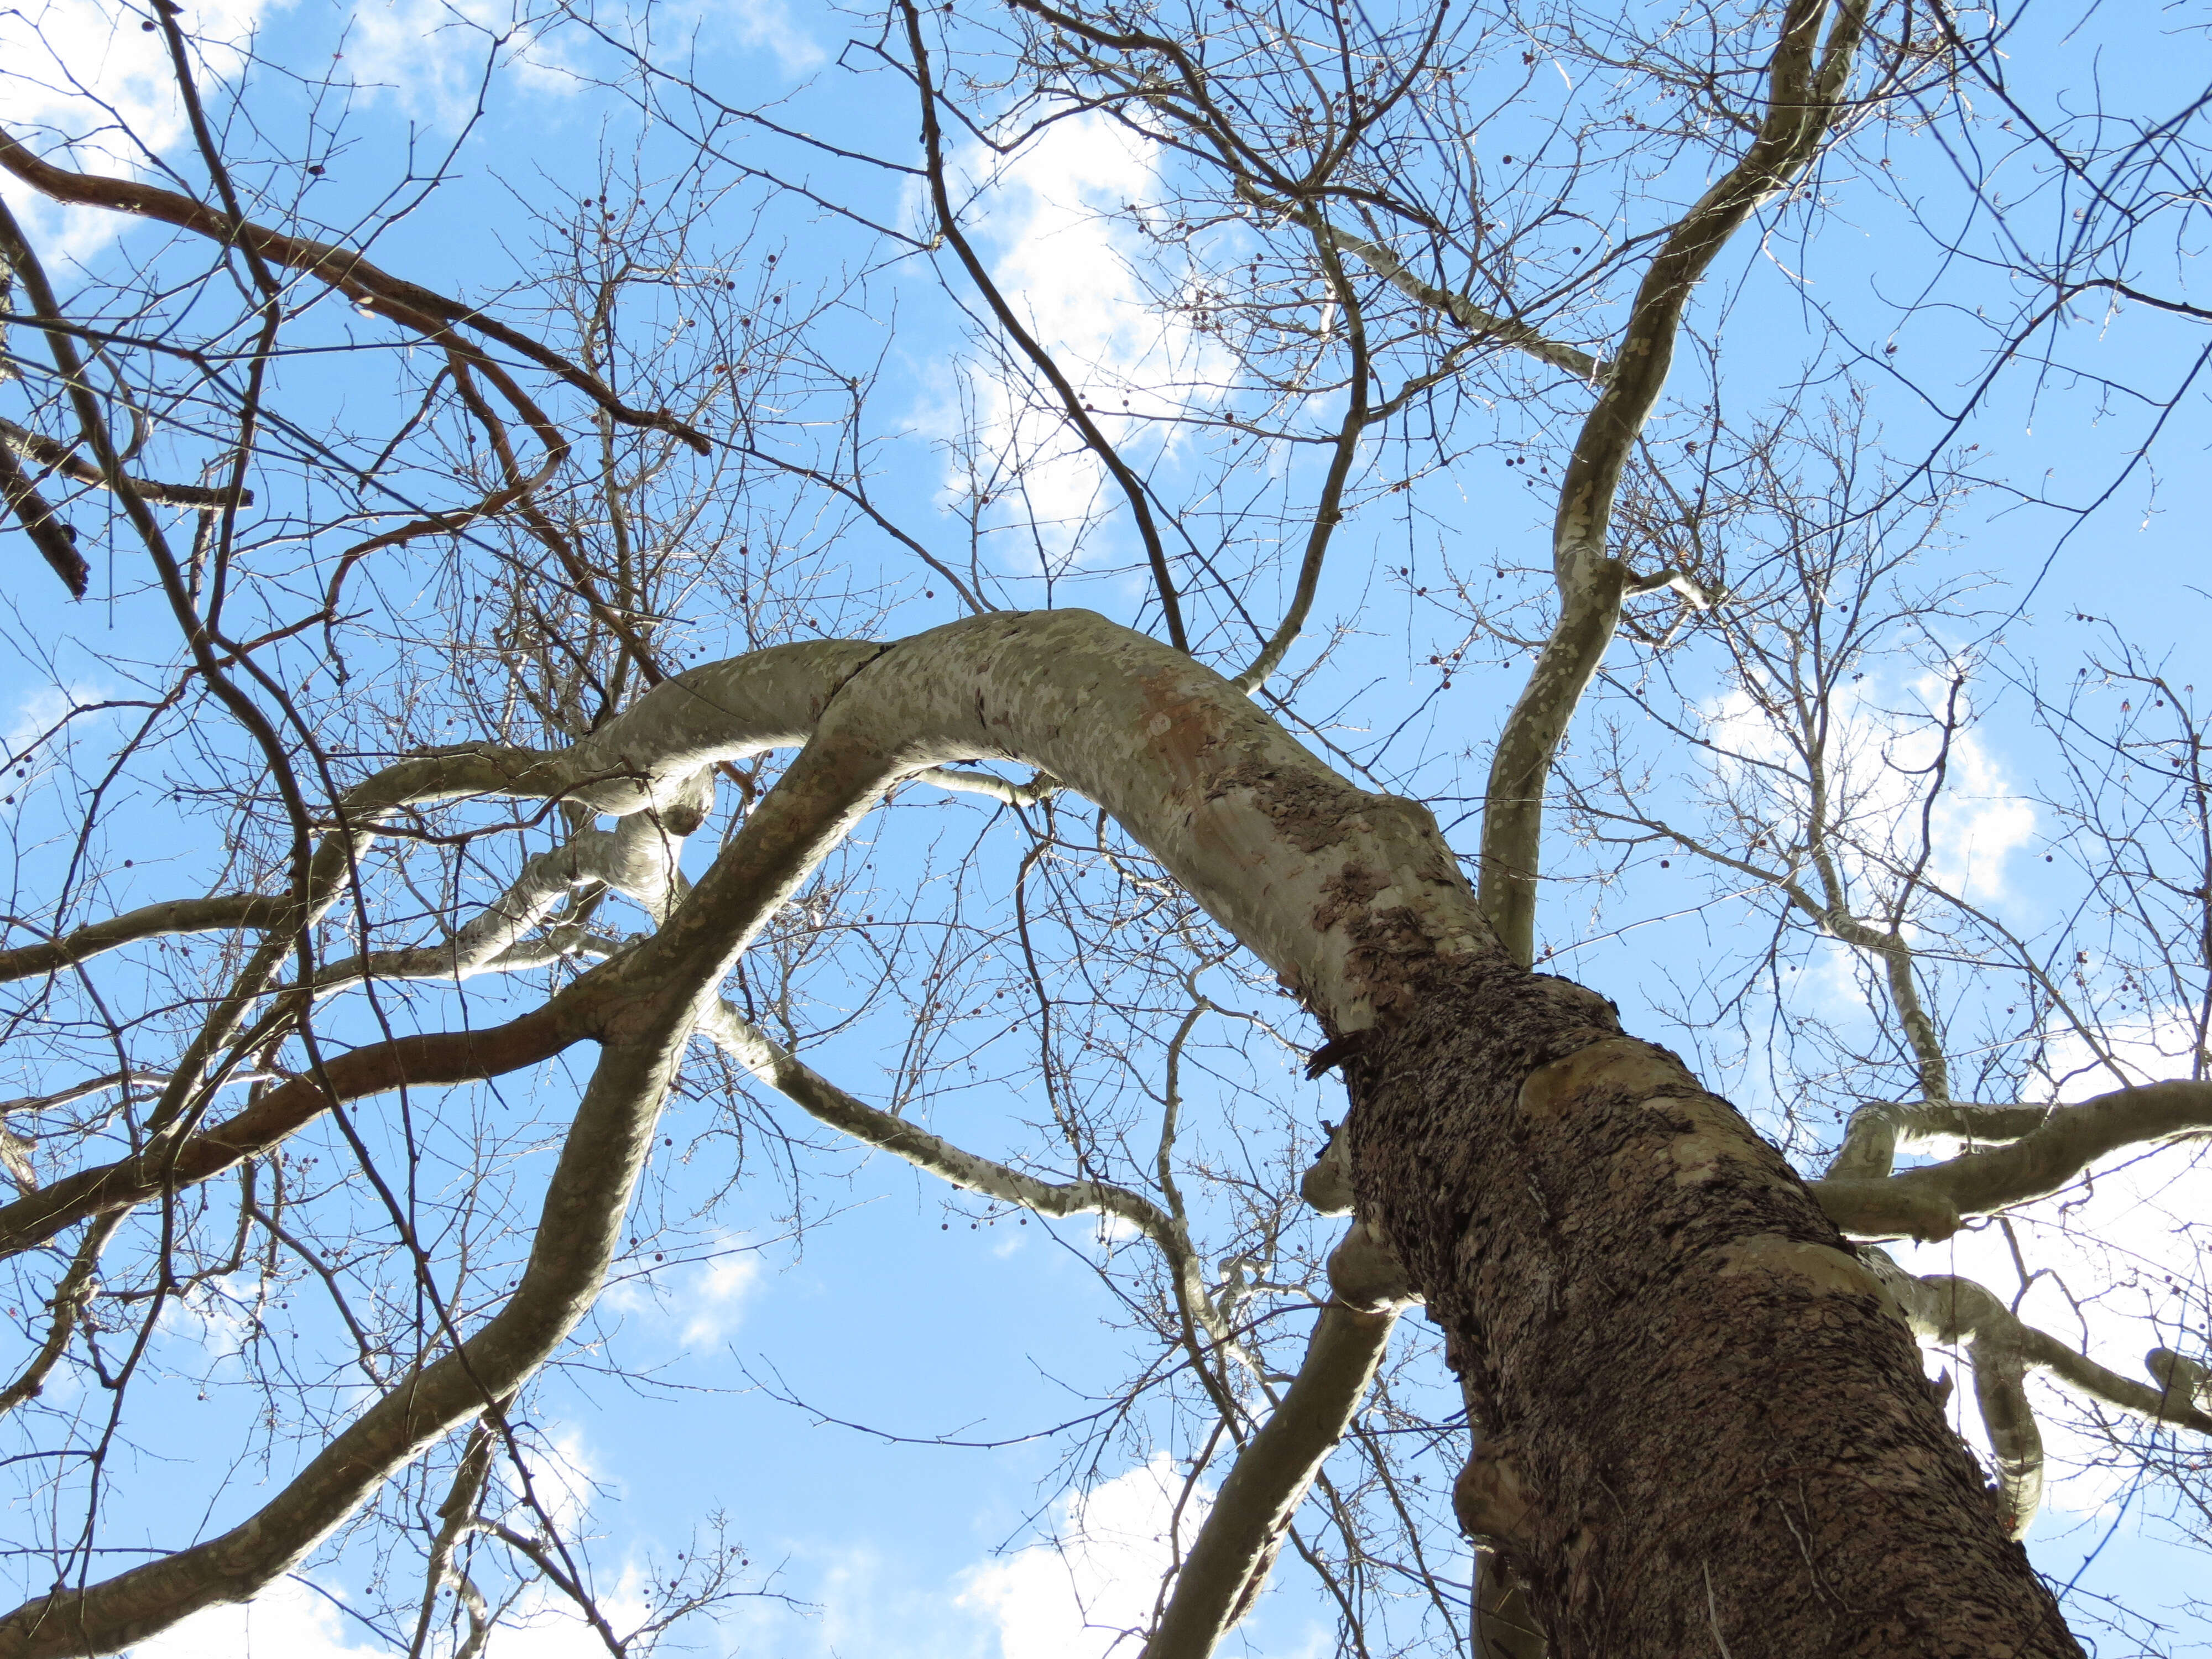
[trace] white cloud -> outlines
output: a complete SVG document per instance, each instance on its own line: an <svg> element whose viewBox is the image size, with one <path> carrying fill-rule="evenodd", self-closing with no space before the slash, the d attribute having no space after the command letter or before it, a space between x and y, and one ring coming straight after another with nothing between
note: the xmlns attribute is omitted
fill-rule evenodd
<svg viewBox="0 0 2212 1659"><path fill-rule="evenodd" d="M1930 674L1893 693L1862 681L1836 690L1832 696L1826 753L1831 828L1848 878L1862 894L1895 884L1881 872L1917 862L1923 833L1922 802L1939 757L1945 763L1944 788L1929 817L1929 878L1951 892L1974 902L2003 896L2007 860L2035 834L2034 807L2014 789L2002 764L1971 726L1953 732L1948 755L1943 754L1941 718L1949 688L1947 680ZM1716 782L1747 819L1782 826L1794 834L1808 812L1802 758L1747 690L1737 689L1705 706L1708 734L1723 756L1716 767Z"/></svg>
<svg viewBox="0 0 2212 1659"><path fill-rule="evenodd" d="M183 137L186 126L163 34L141 29L141 11L98 0L27 0L0 10L0 96L8 109L9 127L49 155L56 136L70 143L68 163L88 170L137 173L150 154L166 150ZM48 262L80 258L112 239L125 221L101 210L58 208L9 177L0 181L0 196L31 222ZM235 73L242 62L240 51L268 9L267 0L206 0L191 7L186 27L203 55L206 73L221 78Z"/></svg>
<svg viewBox="0 0 2212 1659"><path fill-rule="evenodd" d="M542 1583L529 1591L486 1644L487 1659L607 1659L606 1644L569 1600ZM600 1590L596 1598L600 1611L618 1634L639 1628L653 1613L641 1567L633 1561L611 1590Z"/></svg>
<svg viewBox="0 0 2212 1659"><path fill-rule="evenodd" d="M234 1367L254 1328L254 1311L265 1294L259 1273L242 1272L197 1281L164 1305L158 1327L164 1335L203 1348L209 1359L228 1370Z"/></svg>
<svg viewBox="0 0 2212 1659"><path fill-rule="evenodd" d="M757 1253L733 1243L699 1267L678 1299L686 1317L682 1340L688 1345L719 1342L734 1331L760 1276L761 1264Z"/></svg>
<svg viewBox="0 0 2212 1659"><path fill-rule="evenodd" d="M578 1535L601 1485L597 1466L581 1430L572 1425L531 1447L527 1454L532 1490L552 1528L561 1535Z"/></svg>
<svg viewBox="0 0 2212 1659"><path fill-rule="evenodd" d="M0 13L0 40L11 126L18 131L51 130L78 144L77 157L84 165L139 166L147 149L159 151L180 137L186 128L163 34L141 28L141 11L95 0L27 0ZM216 74L234 74L241 63L240 50L265 10L265 0L206 0L192 7L187 27Z"/></svg>
<svg viewBox="0 0 2212 1659"><path fill-rule="evenodd" d="M2095 1047L2078 1033L2068 1030L2046 1044L2042 1066L2050 1099L2073 1103L2112 1089L2191 1076L2197 1043L2194 1018L2189 1012L2167 1009L2138 1021L2101 1027Z"/></svg>
<svg viewBox="0 0 2212 1659"><path fill-rule="evenodd" d="M388 1656L392 1649L353 1621L327 1596L295 1576L278 1581L250 1602L208 1607L130 1650L134 1659L356 1659L356 1656ZM486 1644L490 1659L605 1659L607 1649L599 1635L562 1596L542 1584L527 1593ZM599 1595L600 1607L618 1632L641 1625L651 1615L640 1568L632 1567L612 1590Z"/></svg>
<svg viewBox="0 0 2212 1659"><path fill-rule="evenodd" d="M678 1271L665 1269L619 1279L603 1294L599 1304L604 1311L619 1315L647 1337L673 1338L690 1348L721 1342L738 1328L750 1301L763 1284L761 1255L740 1234L716 1238L699 1260Z"/></svg>
<svg viewBox="0 0 2212 1659"><path fill-rule="evenodd" d="M819 66L827 59L822 49L796 25L784 0L711 0L700 11L700 24L718 33L729 27L740 45L769 50L787 76L799 76Z"/></svg>
<svg viewBox="0 0 2212 1659"><path fill-rule="evenodd" d="M372 1638L363 1644L353 1642L346 1617L328 1598L296 1579L287 1577L248 1603L212 1607L193 1614L160 1635L130 1650L137 1659L339 1659L340 1656L386 1654L386 1645Z"/></svg>
<svg viewBox="0 0 2212 1659"><path fill-rule="evenodd" d="M357 83L392 99L410 116L451 131L474 114L485 68L495 48L499 63L519 85L538 93L566 94L578 90L580 83L571 71L559 39L533 26L531 9L520 0L358 0L347 33L343 65Z"/></svg>
<svg viewBox="0 0 2212 1659"><path fill-rule="evenodd" d="M1054 1538L968 1571L962 1578L958 1604L986 1612L996 1624L1003 1659L1077 1659L1112 1650L1133 1652L1152 1615L1164 1579L1194 1536L1212 1502L1210 1489L1189 1486L1164 1451L1145 1464L1058 1505Z"/></svg>
<svg viewBox="0 0 2212 1659"><path fill-rule="evenodd" d="M1156 195L1156 159L1149 146L1121 125L1095 115L1058 123L988 175L989 187L965 218L969 232L984 249L996 249L991 274L1017 313L1097 411L1100 426L1119 443L1140 428L1136 416L1169 407L1159 390L1168 383L1218 377L1218 349L1150 299L1136 271L1142 240L1119 215ZM1058 407L1034 404L1025 379L986 374L979 382L978 441L988 456L1020 455L1025 463L1024 489L1037 519L1071 533L1082 520L1119 499L1097 459L1069 432ZM979 145L954 161L952 172L985 178L989 159ZM957 468L947 486L961 494L986 485ZM952 430L950 417L931 424Z"/></svg>

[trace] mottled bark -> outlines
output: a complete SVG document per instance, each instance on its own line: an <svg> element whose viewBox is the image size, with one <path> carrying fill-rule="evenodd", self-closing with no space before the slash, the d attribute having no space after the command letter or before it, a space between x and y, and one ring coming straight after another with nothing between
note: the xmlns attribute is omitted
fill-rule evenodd
<svg viewBox="0 0 2212 1659"><path fill-rule="evenodd" d="M1462 1368L1486 1438L1457 1493L1462 1522L1512 1561L1553 1655L1627 1659L1725 1650L1733 1656L2069 1655L2079 1652L1926 1385L1917 1348L1879 1286L1777 1153L1666 1051L1624 1036L1604 1000L1567 982L1479 960L1420 971L1411 1011L1353 1066L1352 1149L1362 1205L1388 1230Z"/></svg>

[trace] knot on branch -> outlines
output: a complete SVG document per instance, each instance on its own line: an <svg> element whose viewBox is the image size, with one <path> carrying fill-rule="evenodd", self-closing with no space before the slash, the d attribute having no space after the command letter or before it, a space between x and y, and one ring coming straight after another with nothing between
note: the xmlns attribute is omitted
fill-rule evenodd
<svg viewBox="0 0 2212 1659"><path fill-rule="evenodd" d="M1338 1216L1352 1213L1355 1203L1349 1152L1341 1126L1323 1122L1328 1137L1320 1154L1302 1179L1300 1191L1304 1200L1322 1215Z"/></svg>
<svg viewBox="0 0 2212 1659"><path fill-rule="evenodd" d="M2201 1411L2212 1412L2212 1367L2163 1347L2151 1349L2145 1358L2146 1370L2160 1383L2168 1405L2196 1407Z"/></svg>
<svg viewBox="0 0 2212 1659"><path fill-rule="evenodd" d="M1494 1547L1509 1553L1525 1553L1533 1497L1517 1461L1518 1444L1509 1436L1499 1436L1478 1443L1455 1482L1453 1494L1454 1510L1466 1535Z"/></svg>
<svg viewBox="0 0 2212 1659"><path fill-rule="evenodd" d="M1359 1313L1383 1313L1419 1301L1398 1255L1380 1227L1369 1221L1357 1220L1328 1258L1328 1271L1335 1300Z"/></svg>

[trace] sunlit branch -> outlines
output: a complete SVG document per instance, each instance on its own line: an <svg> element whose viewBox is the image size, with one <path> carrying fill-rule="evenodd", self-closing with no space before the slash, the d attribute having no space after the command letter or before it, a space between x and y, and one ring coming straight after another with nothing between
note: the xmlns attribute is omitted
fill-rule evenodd
<svg viewBox="0 0 2212 1659"><path fill-rule="evenodd" d="M1048 1217L1063 1218L1091 1212L1111 1216L1133 1227L1171 1257L1190 1252L1170 1218L1151 1200L1116 1185L1096 1181L1050 1182L963 1149L907 1119L869 1105L831 1082L768 1037L726 1001L718 1000L704 1009L697 1030L758 1079L826 1125L961 1188Z"/></svg>
<svg viewBox="0 0 2212 1659"><path fill-rule="evenodd" d="M0 1392L0 1416L4 1416L26 1401L38 1396L65 1350L77 1323L98 1288L95 1276L101 1255L122 1220L119 1213L97 1218L88 1228L48 1302L50 1318L46 1338L16 1379Z"/></svg>
<svg viewBox="0 0 2212 1659"><path fill-rule="evenodd" d="M1176 1577L1175 1587L1144 1653L1145 1659L1207 1659L1224 1636L1255 1603L1296 1513L1369 1393L1401 1310L1413 1300L1401 1266L1385 1242L1364 1224L1355 1224L1329 1260L1333 1296L1319 1314L1297 1376L1266 1421L1245 1441Z"/></svg>
<svg viewBox="0 0 2212 1659"><path fill-rule="evenodd" d="M2079 1393L2155 1422L2212 1433L2212 1415L2197 1407L2189 1389L2176 1388L2166 1376L2155 1387L2132 1381L2099 1365L2045 1333L2022 1322L1996 1296L1972 1280L1946 1275L1912 1277L1876 1249L1863 1250L1917 1335L1949 1345L1964 1344L1997 1468L2001 1508L2014 1537L2024 1536L2040 1503L2043 1458L2042 1443L2023 1385L2028 1370L2045 1370ZM2185 1378L2189 1363L2160 1350L2151 1356L2154 1367Z"/></svg>
<svg viewBox="0 0 2212 1659"><path fill-rule="evenodd" d="M1018 783L970 769L934 765L910 775L909 781L933 785L950 791L984 795L1007 805L1024 807L1039 804L1064 792L1065 785L1042 775L1026 783Z"/></svg>
<svg viewBox="0 0 2212 1659"><path fill-rule="evenodd" d="M476 1524L477 1506L492 1458L495 1437L486 1424L480 1422L471 1430L447 1494L436 1510L440 1523L433 1540L424 1574L424 1589L408 1659L423 1659L440 1592L449 1581L453 1583L471 1621L468 1646L479 1646L488 1632L485 1604L454 1559L456 1548Z"/></svg>
<svg viewBox="0 0 2212 1659"><path fill-rule="evenodd" d="M1318 209L1276 197L1242 179L1236 183L1238 195L1255 207L1305 226L1336 251L1352 255L1389 284L1425 307L1448 316L1462 329L1520 349L1593 386L1602 381L1612 366L1577 348L1551 339L1521 320L1488 311L1456 292L1424 281L1389 248L1346 230L1328 219Z"/></svg>
<svg viewBox="0 0 2212 1659"><path fill-rule="evenodd" d="M1847 1170L1808 1185L1822 1206L1844 1231L1871 1237L1899 1230L1888 1224L1909 1208L1936 1217L1947 1210L1954 1218L1988 1214L2056 1194L2081 1177L2097 1160L2124 1150L2149 1146L2212 1132L2212 1083L2176 1080L2115 1091L2080 1104L2045 1108L1959 1108L1955 1116L1934 1109L1923 1118L1910 1109L1873 1109L1855 1146L1847 1134L1845 1154L1853 1160ZM1969 1152L1944 1162L1871 1178L1881 1159L1883 1135L1893 1157L1897 1134L1955 1134L1963 1127L1972 1139L2005 1139L2010 1144ZM2032 1111L2039 1121L2022 1127L2022 1115ZM1948 1236L1906 1228L1926 1238Z"/></svg>

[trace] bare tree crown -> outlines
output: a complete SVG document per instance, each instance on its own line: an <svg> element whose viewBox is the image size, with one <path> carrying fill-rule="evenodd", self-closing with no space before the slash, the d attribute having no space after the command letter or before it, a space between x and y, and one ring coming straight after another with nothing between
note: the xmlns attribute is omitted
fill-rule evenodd
<svg viewBox="0 0 2212 1659"><path fill-rule="evenodd" d="M1309 1585L1346 1654L2071 1654L2098 1613L2042 1582L2018 1540L2112 1469L2200 1541L2212 1387L2201 1160L2212 1121L2212 819L2185 606L2090 599L2204 426L2204 90L2166 61L2126 89L2070 76L2086 41L2151 40L2137 21L1861 0L1700 6L941 3L717 24L649 3L453 12L400 54L375 23L46 4L9 21L0 143L0 462L13 571L1 1211L15 1353L0 1376L17 1532L0 1656L116 1653L297 1575L348 1574L355 1613L391 1650L471 1659L556 1606L620 1655L805 1589L741 1541L775 1522L732 1498L640 1594L610 1595L548 1420L599 1373L649 1387L621 1315L702 1265L836 1224L842 1181L878 1153L969 1224L1067 1222L1128 1359L1057 1433L1064 1487L1161 1468L1158 1578L1095 1631L1098 1650L1207 1659L1279 1578ZM173 1524L139 1452L207 1465L191 1520ZM2030 438L2051 421L2083 434L2047 465Z"/></svg>

